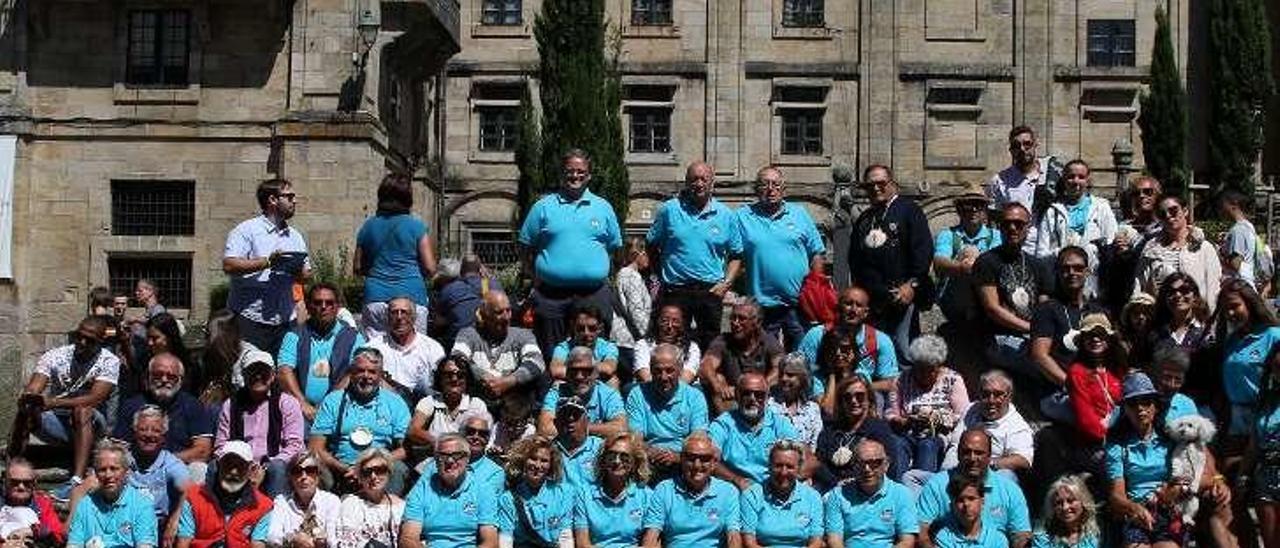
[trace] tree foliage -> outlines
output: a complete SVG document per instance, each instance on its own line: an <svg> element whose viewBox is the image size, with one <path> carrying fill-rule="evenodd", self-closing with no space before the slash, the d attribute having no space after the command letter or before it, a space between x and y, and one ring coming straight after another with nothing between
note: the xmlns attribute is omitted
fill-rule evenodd
<svg viewBox="0 0 1280 548"><path fill-rule="evenodd" d="M537 71L540 109L535 115L532 101L522 101L520 152L522 214L541 195L554 189L559 180L560 157L573 147L585 150L592 159L592 190L612 204L621 221L625 222L630 184L624 160L621 120L621 80L618 64L621 39L610 31L604 16L604 0L545 0L533 25L539 56Z"/></svg>
<svg viewBox="0 0 1280 548"><path fill-rule="evenodd" d="M1209 162L1215 191L1234 189L1252 197L1255 186L1255 164L1264 141L1263 107L1274 90L1270 70L1270 36L1263 0L1209 0L1209 15L1211 63L1211 122L1208 134Z"/></svg>
<svg viewBox="0 0 1280 548"><path fill-rule="evenodd" d="M1160 181L1165 192L1177 195L1185 195L1189 185L1189 167L1186 150L1188 130L1188 114L1187 99L1177 64L1169 19L1163 7L1158 6L1155 14L1157 26L1150 70L1149 89L1141 97L1141 112L1138 122L1141 130L1143 151L1147 172Z"/></svg>

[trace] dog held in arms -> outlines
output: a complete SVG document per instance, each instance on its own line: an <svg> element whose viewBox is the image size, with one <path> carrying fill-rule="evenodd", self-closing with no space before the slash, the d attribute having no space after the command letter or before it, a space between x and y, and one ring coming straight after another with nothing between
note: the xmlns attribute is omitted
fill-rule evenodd
<svg viewBox="0 0 1280 548"><path fill-rule="evenodd" d="M1212 421L1200 415L1189 415L1170 421L1167 427L1167 431L1176 444L1171 457L1171 478L1186 491L1179 507L1183 522L1188 525L1192 525L1199 508L1199 499L1196 492L1205 468L1207 460L1208 445L1216 434L1216 429Z"/></svg>

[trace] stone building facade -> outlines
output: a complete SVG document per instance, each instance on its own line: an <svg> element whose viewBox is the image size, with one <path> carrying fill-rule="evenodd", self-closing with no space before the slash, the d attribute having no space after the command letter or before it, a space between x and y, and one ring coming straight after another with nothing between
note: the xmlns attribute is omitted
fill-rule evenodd
<svg viewBox="0 0 1280 548"><path fill-rule="evenodd" d="M355 228L373 210L376 186L387 170L424 173L440 142L432 113L441 100L437 92L444 62L458 50L458 5L450 0L0 0L0 361L6 382L22 382L16 373L30 368L32 354L66 341L66 333L85 312L90 287L104 285L126 291L139 276L159 282L162 301L190 323L204 323L210 288L226 280L220 268L224 236L237 223L258 213L253 193L258 182L278 175L293 181L300 198L294 224L305 233L313 250L335 251L352 245ZM427 184L421 193L419 207L431 209L436 195Z"/></svg>
<svg viewBox="0 0 1280 548"><path fill-rule="evenodd" d="M733 202L750 200L750 182L758 168L769 163L783 166L791 194L829 228L837 189L832 183L832 166L891 165L907 193L919 195L939 225L951 214L945 197L964 181L984 180L1008 163L1005 134L1015 124L1028 124L1040 133L1042 153L1087 160L1095 169L1095 185L1115 186L1111 149L1119 139L1138 144L1137 105L1150 60L1157 4L1171 12L1180 66L1187 67L1190 3L1185 0L1079 0L1070 2L1007 0L857 0L849 3L814 0L607 0L607 14L622 32L623 111L633 196L626 230L639 234L649 223L656 205L677 189L685 164L703 158L715 165L723 199ZM464 0L461 15L461 53L450 60L445 98L445 164L447 173L441 231L460 249L475 250L492 262L510 261L516 172L512 151L516 100L537 55L531 31L539 0ZM1131 169L1143 167L1139 145Z"/></svg>

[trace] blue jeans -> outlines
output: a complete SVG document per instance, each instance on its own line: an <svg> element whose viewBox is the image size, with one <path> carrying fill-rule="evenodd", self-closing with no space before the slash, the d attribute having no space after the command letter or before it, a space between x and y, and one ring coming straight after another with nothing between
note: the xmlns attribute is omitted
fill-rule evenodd
<svg viewBox="0 0 1280 548"><path fill-rule="evenodd" d="M804 335L805 331L795 307L784 305L763 308L763 324L765 332L772 334L781 341L788 352L793 352Z"/></svg>
<svg viewBox="0 0 1280 548"><path fill-rule="evenodd" d="M904 438L892 433L885 450L890 460L889 465L888 474L891 479L901 482L903 476L911 467L911 458L912 448L908 441Z"/></svg>
<svg viewBox="0 0 1280 548"><path fill-rule="evenodd" d="M913 470L920 470L928 472L937 472L940 468L942 453L945 446L945 442L942 437L937 435L927 436L909 435L905 437L905 442L909 448L913 458L911 468Z"/></svg>

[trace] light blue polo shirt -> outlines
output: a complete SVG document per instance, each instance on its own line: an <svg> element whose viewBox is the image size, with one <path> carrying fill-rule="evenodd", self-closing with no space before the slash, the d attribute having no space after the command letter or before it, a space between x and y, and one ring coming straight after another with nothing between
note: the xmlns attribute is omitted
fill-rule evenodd
<svg viewBox="0 0 1280 548"><path fill-rule="evenodd" d="M864 494L855 483L848 483L828 493L825 505L825 533L843 537L846 548L875 548L894 545L900 536L919 534L919 523L914 506L913 496L908 488L888 478L884 478L879 490L869 496Z"/></svg>
<svg viewBox="0 0 1280 548"><path fill-rule="evenodd" d="M985 524L1005 533L1030 533L1032 529L1029 517L1029 512L1025 497L1017 484L1003 475L989 471L985 478L985 502L983 512L983 520ZM917 500L916 511L919 520L924 523L931 523L943 518L950 512L950 497L946 491L947 485L951 478L952 472L934 474L925 484Z"/></svg>
<svg viewBox="0 0 1280 548"><path fill-rule="evenodd" d="M1030 544L1031 548L1058 548L1063 545L1060 541L1053 539L1045 530L1039 530L1034 533ZM1100 541L1096 534L1091 536L1081 536L1072 547L1074 548L1100 548Z"/></svg>
<svg viewBox="0 0 1280 548"><path fill-rule="evenodd" d="M784 202L774 216L767 215L758 202L737 208L736 213L741 235L747 287L751 296L763 307L796 306L804 278L809 272L810 259L825 252L825 247L813 220L803 206Z"/></svg>
<svg viewBox="0 0 1280 548"><path fill-rule="evenodd" d="M544 541L554 543L561 533L572 528L572 517L576 496L574 489L564 482L546 481L536 495L531 493L527 483L521 482L515 488L515 494L510 490L504 492L498 497L497 510L492 519L482 519L480 525L489 525L497 528L501 536L511 536L516 546L530 543L531 539L525 531L515 505L514 496L520 496L524 502L523 507L529 523Z"/></svg>
<svg viewBox="0 0 1280 548"><path fill-rule="evenodd" d="M1146 501L1151 495L1169 476L1169 455L1172 447L1170 442L1156 430L1145 441L1132 435L1119 439L1109 439L1105 446L1106 455L1105 462L1107 478L1110 480L1125 479L1126 493L1130 500L1141 503Z"/></svg>
<svg viewBox="0 0 1280 548"><path fill-rule="evenodd" d="M355 447L350 440L350 434L359 427L368 428L374 436L371 446L390 448L402 441L407 431L410 420L410 412L403 398L389 390L379 389L375 397L363 404L348 396L345 390L334 391L325 397L318 410L310 432L311 436L330 436L340 426L336 424L342 401L346 399L346 408L338 438L337 447L329 447L336 458L346 464L352 464L363 449Z"/></svg>
<svg viewBox="0 0 1280 548"><path fill-rule="evenodd" d="M823 505L820 494L807 484L797 482L789 497L783 502L766 493L762 483L754 484L740 496L741 533L754 536L760 545L774 547L807 547L811 538L821 538L823 533Z"/></svg>
<svg viewBox="0 0 1280 548"><path fill-rule="evenodd" d="M663 400L651 384L643 384L631 390L627 397L626 406L629 428L642 436L649 446L678 452L682 449L685 438L697 430L705 430L709 423L707 403L702 393L682 382L678 382L676 389L669 399Z"/></svg>
<svg viewBox="0 0 1280 548"><path fill-rule="evenodd" d="M964 233L963 229L958 225L939 232L935 238L934 249L934 257L941 257L954 260L960 256L960 252L967 246L973 246L981 253L1000 246L1002 242L1002 236L997 230L985 225L981 227L976 235L971 237Z"/></svg>
<svg viewBox="0 0 1280 548"><path fill-rule="evenodd" d="M811 373L816 373L818 368L818 355L822 339L826 332L825 325L819 324L808 329L805 333L796 347L796 351L804 355L808 361Z"/></svg>
<svg viewBox="0 0 1280 548"><path fill-rule="evenodd" d="M184 500L181 507L178 524L177 537L181 539L194 539L196 532L196 523L192 507L189 501ZM271 520L271 512L266 512L254 525L250 533L250 541L266 542ZM224 522L229 523L234 514L227 514L224 518Z"/></svg>
<svg viewBox="0 0 1280 548"><path fill-rule="evenodd" d="M312 405L319 405L329 392L330 380L328 376L316 376L316 364L320 362L329 362L338 331L342 328L342 323L336 321L324 338L318 339L312 336L309 357L309 364L306 379L298 379L307 402ZM298 362L297 352L299 339L298 335L292 330L284 334L277 359L278 366L293 369ZM366 341L363 335L358 330L352 349L352 353L365 345Z"/></svg>
<svg viewBox="0 0 1280 548"><path fill-rule="evenodd" d="M877 350L875 360L870 356L863 356L857 365L856 372L872 380L881 380L899 377L900 371L894 345L890 336L880 330L872 328L876 340ZM818 373L819 353L822 340L828 331L822 324L809 329L798 344L797 351L805 355L809 360L812 377L813 394L818 397L825 392L825 381ZM859 327L859 331L854 338L860 349L866 346L866 330Z"/></svg>
<svg viewBox="0 0 1280 548"><path fill-rule="evenodd" d="M587 190L576 200L568 200L559 192L548 194L536 202L527 215L518 235L518 242L536 252L535 269L537 277L551 287L564 288L595 288L608 279L611 265L610 253L620 248L623 243L616 213L607 201Z"/></svg>
<svg viewBox="0 0 1280 548"><path fill-rule="evenodd" d="M579 487L573 515L573 527L575 531L587 531L592 545L603 548L631 548L641 545L644 514L653 491L646 486L632 483L621 494L618 500L611 499L599 485L584 485Z"/></svg>
<svg viewBox="0 0 1280 548"><path fill-rule="evenodd" d="M92 540L100 539L104 547L111 548L125 546L131 547L143 544L159 546L156 516L150 499L138 489L130 485L125 485L115 502L105 502L98 493L82 498L77 504L70 522L67 542L69 547L83 547Z"/></svg>
<svg viewBox="0 0 1280 548"><path fill-rule="evenodd" d="M406 497L403 518L405 522L416 522L422 525L421 540L434 547L457 548L477 545L478 525L484 520L480 511L492 511L494 506L481 503L485 499L492 498L495 494L468 470L467 475L456 489L450 492L439 481L435 473L425 474L417 481Z"/></svg>
<svg viewBox="0 0 1280 548"><path fill-rule="evenodd" d="M597 337L593 346L593 355L597 363L609 359L617 361L619 357L619 353L617 345L610 341L602 337ZM567 361L570 351L570 341L566 340L559 343L553 348L552 355L552 360Z"/></svg>
<svg viewBox="0 0 1280 548"><path fill-rule="evenodd" d="M742 254L743 246L736 216L727 206L712 197L700 211L694 211L692 205L678 197L667 200L659 209L646 237L648 244L660 248L660 263L659 278L664 285L678 285L694 283L715 283L723 279L727 262L731 257Z"/></svg>
<svg viewBox="0 0 1280 548"><path fill-rule="evenodd" d="M481 487L485 488L487 492L496 495L505 489L505 483L506 477L503 468L486 455L469 463L467 473L469 480ZM433 458L428 460L423 473L424 476L431 476L438 471L437 461Z"/></svg>
<svg viewBox="0 0 1280 548"><path fill-rule="evenodd" d="M625 413L625 407L620 394L612 387L600 381L596 381L586 405L586 415L589 423L605 423ZM562 381L553 389L548 391L544 399L542 410L554 414L560 398L572 395L569 385Z"/></svg>
<svg viewBox="0 0 1280 548"><path fill-rule="evenodd" d="M931 532L934 536L934 545L938 548L1008 548L1009 544L1007 534L988 524L985 517L987 508L984 507L984 515L979 534L977 538L969 538L960 530L957 522L949 516L945 517L941 523L941 527L934 534L931 527Z"/></svg>
<svg viewBox="0 0 1280 548"><path fill-rule="evenodd" d="M712 476L702 493L690 493L677 478L664 480L655 488L645 513L643 524L645 529L655 529L661 532L664 548L700 548L710 546L722 546L727 532L741 531L739 490L730 483Z"/></svg>
<svg viewBox="0 0 1280 548"><path fill-rule="evenodd" d="M768 458L771 447L778 440L800 440L799 436L791 422L783 418L771 408L766 406L759 423L752 429L739 418L737 411L729 411L721 414L708 426L708 435L721 451L722 460L728 467L756 483L764 482L768 474Z"/></svg>
<svg viewBox="0 0 1280 548"><path fill-rule="evenodd" d="M564 482L568 484L570 488L575 489L595 484L595 469L596 461L603 447L604 442L600 437L588 435L580 446L571 453L558 440L555 444L561 455L562 465L564 476Z"/></svg>
<svg viewBox="0 0 1280 548"><path fill-rule="evenodd" d="M1222 368L1222 376L1225 393L1233 404L1250 406L1257 402L1261 385L1260 381L1267 356L1272 348L1280 341L1280 327L1269 327L1261 332L1230 337L1226 342L1224 350L1225 357Z"/></svg>
<svg viewBox="0 0 1280 548"><path fill-rule="evenodd" d="M156 458L148 468L144 470L135 468L128 476L128 483L153 500L155 516L162 518L170 514L173 502L181 496L183 488L188 481L190 475L187 465L166 449L161 449Z"/></svg>

